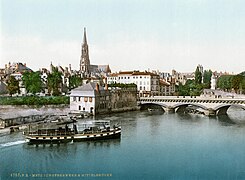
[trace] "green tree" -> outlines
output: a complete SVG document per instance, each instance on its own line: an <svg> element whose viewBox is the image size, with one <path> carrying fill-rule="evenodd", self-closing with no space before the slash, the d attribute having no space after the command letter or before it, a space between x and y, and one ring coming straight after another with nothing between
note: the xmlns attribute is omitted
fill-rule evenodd
<svg viewBox="0 0 245 180"><path fill-rule="evenodd" d="M9 93L11 96L16 93L20 93L19 81L14 78L16 77L10 76L9 80L7 82L7 89Z"/></svg>
<svg viewBox="0 0 245 180"><path fill-rule="evenodd" d="M195 83L197 84L201 84L202 80L202 74L198 66L197 67L195 73Z"/></svg>
<svg viewBox="0 0 245 180"><path fill-rule="evenodd" d="M82 85L82 78L78 75L73 75L69 77L69 88L70 90L77 87Z"/></svg>
<svg viewBox="0 0 245 180"><path fill-rule="evenodd" d="M58 68L57 67L53 67L52 71L53 72L48 75L47 80L48 81L47 84L49 93L50 93L55 96L57 96L61 94L61 90L60 90L62 86L62 73L58 71Z"/></svg>
<svg viewBox="0 0 245 180"><path fill-rule="evenodd" d="M242 75L235 75L237 76L233 76L231 81L232 87L236 92L241 88L243 77Z"/></svg>
<svg viewBox="0 0 245 180"><path fill-rule="evenodd" d="M203 81L205 88L210 88L211 87L211 83L212 71L210 70L204 70Z"/></svg>
<svg viewBox="0 0 245 180"><path fill-rule="evenodd" d="M223 75L219 77L217 83L217 87L224 90L228 91L232 89L232 77L234 76L230 75Z"/></svg>
<svg viewBox="0 0 245 180"><path fill-rule="evenodd" d="M25 72L23 75L22 80L25 87L27 91L27 93L30 93L35 94L42 91L42 81L40 76L40 72L36 71L38 72Z"/></svg>

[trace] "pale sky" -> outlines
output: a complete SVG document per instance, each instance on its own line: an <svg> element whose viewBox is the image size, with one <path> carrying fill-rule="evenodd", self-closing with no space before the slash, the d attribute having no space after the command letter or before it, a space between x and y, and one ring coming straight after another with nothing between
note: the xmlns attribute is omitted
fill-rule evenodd
<svg viewBox="0 0 245 180"><path fill-rule="evenodd" d="M34 70L44 67L48 68L51 61L55 65L67 66L72 63L72 68L78 70L81 53L81 45L83 37L83 27L87 28L87 37L91 64L109 64L113 72L121 70L158 70L168 72L174 69L180 72L193 72L198 64L202 64L205 69L238 73L245 70L245 0L239 0L119 0L0 0L0 31L1 37L0 42L0 67L9 62L22 62Z"/></svg>

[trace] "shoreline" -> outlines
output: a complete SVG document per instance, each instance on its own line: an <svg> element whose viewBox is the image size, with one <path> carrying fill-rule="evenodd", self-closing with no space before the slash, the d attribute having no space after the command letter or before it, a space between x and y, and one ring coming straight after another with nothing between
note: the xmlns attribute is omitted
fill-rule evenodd
<svg viewBox="0 0 245 180"><path fill-rule="evenodd" d="M19 130L15 132L20 132L22 131L30 124L42 123L43 122L56 119L62 116L67 115L70 110L68 105L49 105L37 107L36 106L18 105L2 105L0 111L0 121L12 121L13 124L7 124L7 126L1 126L4 124L0 122L0 131L0 135L5 134L10 134L10 128L13 127L17 127L20 129ZM121 113L131 111L137 111L140 109L137 107L133 108L124 108L109 112L110 113L102 113L97 115L110 115L116 113Z"/></svg>

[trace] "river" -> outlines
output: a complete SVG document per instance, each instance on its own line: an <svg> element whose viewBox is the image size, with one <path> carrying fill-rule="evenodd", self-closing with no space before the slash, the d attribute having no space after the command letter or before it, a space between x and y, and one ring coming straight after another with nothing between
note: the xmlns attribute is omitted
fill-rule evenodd
<svg viewBox="0 0 245 180"><path fill-rule="evenodd" d="M238 109L229 110L229 116L217 117L209 117L201 115L189 114L156 114L143 111L122 113L98 117L101 120L110 120L114 123L120 122L122 129L122 135L120 140L111 140L92 142L78 142L56 145L27 145L20 132L6 135L2 134L0 138L0 156L1 158L0 179L23 179L27 178L63 179L223 179L245 179L245 111Z"/></svg>

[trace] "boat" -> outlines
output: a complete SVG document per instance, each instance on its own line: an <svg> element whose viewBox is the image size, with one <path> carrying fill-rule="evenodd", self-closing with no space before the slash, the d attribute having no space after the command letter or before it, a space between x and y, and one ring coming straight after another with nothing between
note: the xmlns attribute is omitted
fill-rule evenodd
<svg viewBox="0 0 245 180"><path fill-rule="evenodd" d="M36 130L32 130L30 129L34 129L29 126L29 128L25 131L23 133L27 142L30 143L59 143L66 142L87 141L93 141L98 140L111 139L120 138L121 134L121 127L118 125L113 125L113 127L110 126L110 121L96 121L92 122L82 124L82 127L80 131L76 123L73 123L72 126L70 124L60 125L50 126L34 128Z"/></svg>

